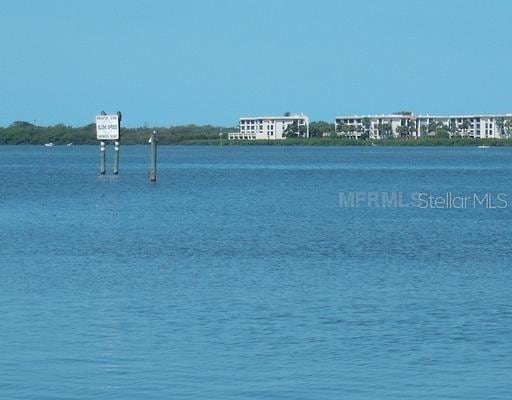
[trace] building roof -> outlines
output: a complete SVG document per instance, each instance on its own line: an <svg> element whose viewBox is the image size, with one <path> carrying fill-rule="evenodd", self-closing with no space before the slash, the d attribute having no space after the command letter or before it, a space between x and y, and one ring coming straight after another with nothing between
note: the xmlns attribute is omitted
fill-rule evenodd
<svg viewBox="0 0 512 400"><path fill-rule="evenodd" d="M447 119L456 118L466 119L473 118L487 118L512 117L512 113L507 113L505 114L483 114L461 115L432 115L398 114L376 115L360 115L338 116L334 117L337 119L365 119L363 118L377 119L381 118L388 119L396 119L405 118L409 117L417 119L424 118Z"/></svg>
<svg viewBox="0 0 512 400"><path fill-rule="evenodd" d="M304 119L308 119L307 115L301 114L292 114L294 115L286 116L267 116L247 117L240 117L240 120L257 120L261 119L274 120L289 120Z"/></svg>

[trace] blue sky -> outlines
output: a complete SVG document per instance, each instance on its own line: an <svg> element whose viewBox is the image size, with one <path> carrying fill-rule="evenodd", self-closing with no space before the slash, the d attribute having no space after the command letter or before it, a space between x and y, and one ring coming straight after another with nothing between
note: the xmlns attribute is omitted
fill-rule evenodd
<svg viewBox="0 0 512 400"><path fill-rule="evenodd" d="M92 122L96 113L102 110L123 112L125 126L164 126L188 123L234 125L240 116L263 114L281 114L287 111L307 113L313 120L332 120L335 115L381 113L403 110L432 114L512 112L511 69L512 54L510 50L512 1L408 0L353 1L317 0L213 0L153 1L1 0L0 17L0 125L5 126L18 119L44 125L62 123L77 126Z"/></svg>

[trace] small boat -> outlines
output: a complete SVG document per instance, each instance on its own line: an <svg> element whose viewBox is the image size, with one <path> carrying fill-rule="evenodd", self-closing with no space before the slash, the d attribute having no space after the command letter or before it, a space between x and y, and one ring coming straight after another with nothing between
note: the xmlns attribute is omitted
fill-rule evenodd
<svg viewBox="0 0 512 400"><path fill-rule="evenodd" d="M73 143L68 143L66 146L68 147L73 146Z"/></svg>
<svg viewBox="0 0 512 400"><path fill-rule="evenodd" d="M478 148L483 149L487 149L491 147L487 145L486 145L479 145Z"/></svg>
<svg viewBox="0 0 512 400"><path fill-rule="evenodd" d="M45 143L44 146L47 147L53 147L54 145L54 144L50 142L51 143Z"/></svg>

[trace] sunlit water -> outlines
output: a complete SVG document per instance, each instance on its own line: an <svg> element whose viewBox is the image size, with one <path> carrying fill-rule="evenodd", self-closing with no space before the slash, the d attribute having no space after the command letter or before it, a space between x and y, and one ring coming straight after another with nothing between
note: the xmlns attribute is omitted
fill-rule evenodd
<svg viewBox="0 0 512 400"><path fill-rule="evenodd" d="M0 147L0 399L512 399L512 149L434 148L160 147L157 185L148 184L148 148L122 147L120 177L98 177L98 147L28 147ZM507 193L509 205L505 208L427 209L410 206L411 192L442 194ZM340 207L340 193L352 192L404 192L405 207Z"/></svg>

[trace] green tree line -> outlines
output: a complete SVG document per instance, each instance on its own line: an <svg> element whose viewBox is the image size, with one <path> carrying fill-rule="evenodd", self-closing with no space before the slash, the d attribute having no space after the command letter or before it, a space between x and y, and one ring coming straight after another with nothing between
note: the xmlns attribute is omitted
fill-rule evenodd
<svg viewBox="0 0 512 400"><path fill-rule="evenodd" d="M404 127L403 137L391 138L390 124L382 124L382 135L385 139L375 140L369 140L367 124L363 124L362 131L359 137L364 140L355 140L351 138L353 131L348 126L338 125L339 132L334 133L334 124L322 121L310 122L310 138L297 136L297 127L289 129L287 140L261 140L255 141L227 140L227 133L237 131L236 127L223 127L208 125L190 125L150 128L146 127L121 129L121 143L126 144L146 144L153 130L157 130L160 144L195 144L216 145L220 144L219 133L223 133L223 145L298 145L373 146L457 146L485 144L495 146L512 146L512 139L484 139L455 136L450 136L450 128L441 124L433 124L428 127L428 135L412 140L407 134L411 127ZM0 144L16 145L21 144L31 144L38 145L48 143L63 145L70 143L77 144L97 144L95 124L91 124L81 127L74 127L61 124L50 126L40 126L22 121L17 121L6 127L0 127Z"/></svg>
<svg viewBox="0 0 512 400"><path fill-rule="evenodd" d="M52 143L61 145L70 143L77 144L97 144L95 124L91 124L81 127L74 127L61 124L50 126L39 126L23 121L17 121L6 127L0 127L0 144L37 144ZM209 125L200 126L191 124L182 126L147 128L148 127L132 128L121 128L121 142L124 144L142 144L146 143L152 131L157 130L160 144L183 144L194 143L200 141L219 141L219 132L231 132L237 128L229 127L221 127Z"/></svg>

